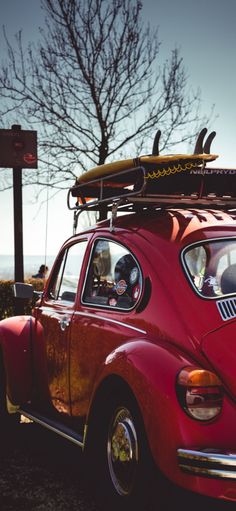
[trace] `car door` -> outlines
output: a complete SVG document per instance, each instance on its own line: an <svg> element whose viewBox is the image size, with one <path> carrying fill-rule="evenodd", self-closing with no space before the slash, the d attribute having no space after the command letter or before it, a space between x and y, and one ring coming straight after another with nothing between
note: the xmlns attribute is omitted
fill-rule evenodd
<svg viewBox="0 0 236 511"><path fill-rule="evenodd" d="M46 368L48 384L48 390L51 403L58 412L70 415L69 363L69 350L70 328L75 309L75 304L78 285L84 256L87 244L87 240L84 239L79 242L66 246L60 255L50 278L46 293L38 312L38 317L43 327L44 337L44 351L46 359Z"/></svg>
<svg viewBox="0 0 236 511"><path fill-rule="evenodd" d="M93 240L87 270L81 291L81 295L78 299L78 306L71 323L70 342L70 380L71 410L73 416L84 416L87 412L96 377L101 371L106 357L113 349L132 338L143 333L140 329L133 326L135 310L142 292L142 274L140 266L134 255L123 245L117 241L99 237Z"/></svg>

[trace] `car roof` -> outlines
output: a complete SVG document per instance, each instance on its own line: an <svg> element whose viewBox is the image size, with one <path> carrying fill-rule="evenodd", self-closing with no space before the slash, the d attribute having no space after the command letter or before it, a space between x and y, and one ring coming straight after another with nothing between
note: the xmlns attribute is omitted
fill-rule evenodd
<svg viewBox="0 0 236 511"><path fill-rule="evenodd" d="M157 209L155 210L149 210L138 213L118 216L113 223L113 231L117 237L117 242L119 237L119 233L124 230L132 231L132 234L136 233L150 240L154 236L164 240L178 243L181 245L202 239L232 236L236 235L236 212L232 211L193 209ZM98 234L110 234L110 224L109 220L98 222L97 226L87 230L83 233L88 232L95 232Z"/></svg>

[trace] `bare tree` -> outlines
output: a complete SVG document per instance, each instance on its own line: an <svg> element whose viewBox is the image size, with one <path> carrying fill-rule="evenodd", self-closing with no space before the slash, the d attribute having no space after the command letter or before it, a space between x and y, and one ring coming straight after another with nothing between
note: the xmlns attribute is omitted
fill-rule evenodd
<svg viewBox="0 0 236 511"><path fill-rule="evenodd" d="M10 43L4 30L7 57L0 67L0 91L1 101L0 114L5 126L9 128L9 122L21 122L26 130L30 127L38 130L41 162L37 176L33 175L30 179L43 185L49 184L57 188L68 186L78 174L93 166L132 154L137 155L142 151L150 153L151 141L157 128L161 127L163 134L162 143L165 148L172 142L176 143L185 140L198 129L201 122L199 115L200 92L189 92L186 74L178 50L174 49L169 59L163 65L159 65L160 45L157 31L144 24L142 18L142 4L139 0L47 0L42 0L42 5L45 10L45 28L41 30L39 42L24 48L21 31L16 35L15 44Z"/></svg>

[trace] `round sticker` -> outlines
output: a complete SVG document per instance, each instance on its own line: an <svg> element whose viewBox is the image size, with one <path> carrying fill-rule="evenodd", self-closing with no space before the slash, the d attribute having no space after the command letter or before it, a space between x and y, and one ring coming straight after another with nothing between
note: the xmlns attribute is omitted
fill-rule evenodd
<svg viewBox="0 0 236 511"><path fill-rule="evenodd" d="M130 277L130 284L133 285L135 284L138 278L139 271L137 267L135 267L131 270Z"/></svg>
<svg viewBox="0 0 236 511"><path fill-rule="evenodd" d="M117 301L116 298L113 297L109 299L109 305L115 307L117 305Z"/></svg>
<svg viewBox="0 0 236 511"><path fill-rule="evenodd" d="M122 280L119 281L116 285L116 292L119 296L120 295L124 294L127 288L127 286L126 281L122 279Z"/></svg>
<svg viewBox="0 0 236 511"><path fill-rule="evenodd" d="M140 286L138 285L137 284L133 290L132 297L133 295L133 300L137 301L138 298L140 293Z"/></svg>

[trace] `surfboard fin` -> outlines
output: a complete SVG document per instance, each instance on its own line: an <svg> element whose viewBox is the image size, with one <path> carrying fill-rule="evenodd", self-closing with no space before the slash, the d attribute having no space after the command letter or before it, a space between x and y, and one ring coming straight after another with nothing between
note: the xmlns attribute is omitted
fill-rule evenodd
<svg viewBox="0 0 236 511"><path fill-rule="evenodd" d="M194 154L201 154L205 153L206 154L210 154L211 144L214 138L215 138L216 132L214 131L209 134L204 144L204 139L206 135L207 131L207 128L203 128L200 132L197 138L196 144L194 150Z"/></svg>
<svg viewBox="0 0 236 511"><path fill-rule="evenodd" d="M203 128L200 132L197 138L196 144L194 150L194 154L203 154L203 144L204 138L207 132L207 128Z"/></svg>
<svg viewBox="0 0 236 511"><path fill-rule="evenodd" d="M161 134L161 132L162 131L158 130L155 136L152 150L152 155L155 156L159 156L159 142Z"/></svg>
<svg viewBox="0 0 236 511"><path fill-rule="evenodd" d="M209 154L210 154L211 144L216 135L216 132L214 131L210 133L207 138L204 145L204 153Z"/></svg>

